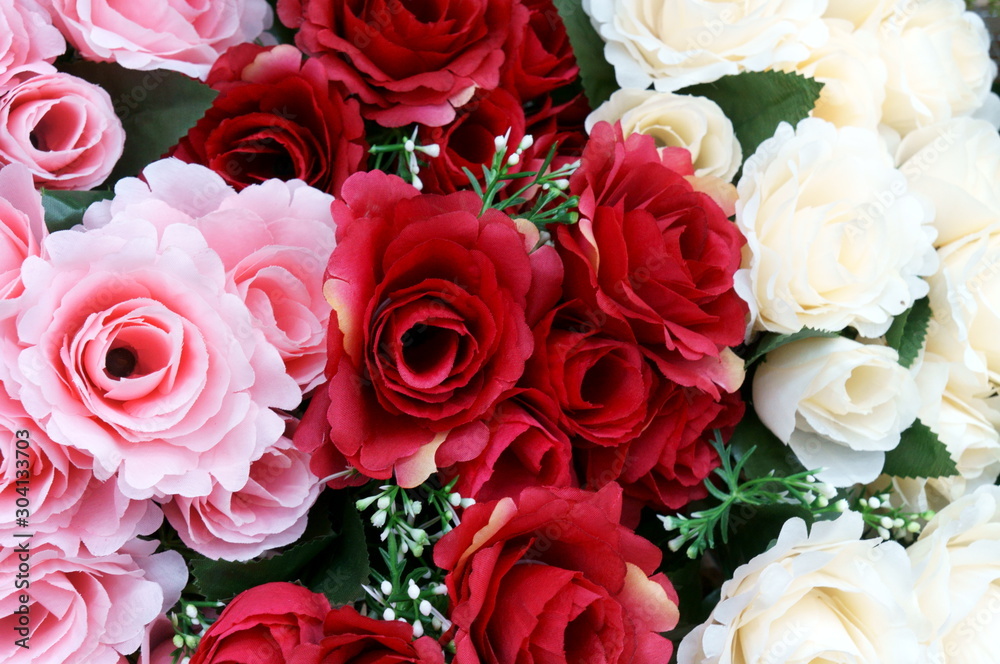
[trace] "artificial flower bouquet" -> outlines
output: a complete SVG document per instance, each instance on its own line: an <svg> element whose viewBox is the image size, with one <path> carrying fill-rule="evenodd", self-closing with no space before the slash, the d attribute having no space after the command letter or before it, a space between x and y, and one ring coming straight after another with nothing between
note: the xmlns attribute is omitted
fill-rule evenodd
<svg viewBox="0 0 1000 664"><path fill-rule="evenodd" d="M0 0L0 499L0 660L17 664L809 664L965 664L998 662L992 637L1000 623L1000 336L1000 107L984 21L960 0L310 0L120 3L103 0Z"/></svg>

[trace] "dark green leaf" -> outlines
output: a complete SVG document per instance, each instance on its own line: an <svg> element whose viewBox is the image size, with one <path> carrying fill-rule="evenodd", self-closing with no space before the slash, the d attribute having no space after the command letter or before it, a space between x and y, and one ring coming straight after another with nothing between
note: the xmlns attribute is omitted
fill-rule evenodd
<svg viewBox="0 0 1000 664"><path fill-rule="evenodd" d="M142 168L163 156L204 114L211 105L218 93L203 83L178 73L164 70L138 71L126 69L116 64L79 61L67 66L67 72L101 86L110 94L115 112L122 121L126 134L124 153L107 181L112 183L123 177L138 175Z"/></svg>
<svg viewBox="0 0 1000 664"><path fill-rule="evenodd" d="M947 477L957 475L958 471L955 463L941 439L918 419L910 428L903 432L898 447L886 453L883 472L891 476L909 478L926 478Z"/></svg>
<svg viewBox="0 0 1000 664"><path fill-rule="evenodd" d="M717 103L725 114L732 122L745 159L752 155L760 143L773 136L780 122L785 121L794 126L812 110L823 86L821 83L798 74L775 71L760 72L746 72L722 78L714 82L692 86L679 91L679 93L706 97Z"/></svg>
<svg viewBox="0 0 1000 664"><path fill-rule="evenodd" d="M334 546L324 552L322 565L307 579L306 584L311 590L325 594L332 605L341 605L350 603L363 597L364 592L361 586L367 581L369 574L369 561L364 529L360 514L349 500L343 508L340 534Z"/></svg>
<svg viewBox="0 0 1000 664"><path fill-rule="evenodd" d="M897 350L899 357L899 363L904 367L909 368L918 356L923 345L930 319L932 314L928 297L916 301L912 307L896 317L886 334L887 345Z"/></svg>
<svg viewBox="0 0 1000 664"><path fill-rule="evenodd" d="M583 11L581 0L553 0L566 28L580 71L580 77L586 95L591 107L595 108L608 99L613 92L619 88L615 78L614 68L604 58L604 42L595 30L588 15Z"/></svg>
<svg viewBox="0 0 1000 664"><path fill-rule="evenodd" d="M838 332L818 330L807 328L791 334L765 333L758 343L756 349L746 361L748 366L765 356L765 354L791 342L803 339L819 337L823 337L830 338L840 336Z"/></svg>
<svg viewBox="0 0 1000 664"><path fill-rule="evenodd" d="M749 478L765 477L771 471L780 476L788 476L805 470L789 447L780 441L758 418L752 408L748 407L743 418L737 426L728 443L735 457L743 462L743 470ZM751 447L757 448L743 461Z"/></svg>
<svg viewBox="0 0 1000 664"><path fill-rule="evenodd" d="M82 222L83 216L87 208L94 202L110 199L114 196L114 192L101 190L93 191L73 191L43 190L41 194L47 229L51 232L68 229Z"/></svg>

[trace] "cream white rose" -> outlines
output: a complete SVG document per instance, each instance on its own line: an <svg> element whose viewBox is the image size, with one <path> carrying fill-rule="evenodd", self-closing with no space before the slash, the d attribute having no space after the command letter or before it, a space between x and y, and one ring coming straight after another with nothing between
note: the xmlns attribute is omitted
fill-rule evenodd
<svg viewBox="0 0 1000 664"><path fill-rule="evenodd" d="M898 0L889 16L883 20L878 30L883 60L889 70L886 97L883 107L883 121L903 135L914 129L953 117L968 115L983 105L997 72L997 66L989 57L989 36L981 17L966 10L964 0Z"/></svg>
<svg viewBox="0 0 1000 664"><path fill-rule="evenodd" d="M836 520L816 522L807 536L805 523L796 517L785 523L775 545L736 570L732 579L722 585L720 601L706 622L685 637L678 648L678 664L813 664L819 662L862 664L914 664L921 661L924 625L916 610L911 569L905 552L899 544L872 539L861 541L864 525L859 513L847 512Z"/></svg>
<svg viewBox="0 0 1000 664"><path fill-rule="evenodd" d="M838 126L857 126L875 129L880 121L885 94L886 68L879 58L878 41L873 33L853 30L852 24L844 20L826 19L831 38L822 46L812 51L806 59L794 66L793 70L824 84L811 116L826 120Z"/></svg>
<svg viewBox="0 0 1000 664"><path fill-rule="evenodd" d="M944 508L932 519L919 538L907 550L916 578L916 595L921 611L929 620L933 629L934 645L930 661L936 664L994 664L997 660L997 634L1000 629L1000 487L986 486Z"/></svg>
<svg viewBox="0 0 1000 664"><path fill-rule="evenodd" d="M644 90L622 89L612 94L610 98L588 116L585 126L588 133L598 121L613 123L620 120L624 136L637 133L653 136L659 147L682 147L690 152L695 173L697 177L714 176L730 182L742 163L741 147L734 133L732 124L715 102L702 97Z"/></svg>
<svg viewBox="0 0 1000 664"><path fill-rule="evenodd" d="M1000 439L996 427L996 413L988 404L990 386L985 372L973 372L959 362L934 352L926 352L913 374L920 396L918 418L938 436L955 462L959 474L951 477L925 478L893 478L895 494L909 511L938 510L982 485L993 484L1000 473ZM928 339L931 346L936 345L933 339Z"/></svg>
<svg viewBox="0 0 1000 664"><path fill-rule="evenodd" d="M910 132L901 142L896 152L896 161L911 186L932 201L935 208L934 224L938 232L938 246L944 245L981 230L1000 219L1000 135L990 122L969 117L948 120Z"/></svg>
<svg viewBox="0 0 1000 664"><path fill-rule="evenodd" d="M752 387L754 407L760 419L780 440L788 445L802 464L809 469L824 469L816 474L822 481L840 487L873 481L881 473L885 453L898 445L901 432L910 426L916 418L919 393L910 373L899 364L897 352L889 347L862 343L843 337L805 339L789 343L770 352L755 374Z"/></svg>
<svg viewBox="0 0 1000 664"><path fill-rule="evenodd" d="M798 62L806 58L810 50L821 45L827 38L826 27L820 19L826 4L825 0L720 0L713 2L698 0L583 0L583 7L606 44L604 56L614 66L618 83L623 88L645 89L652 85L659 91L675 91L694 84L708 82L743 71L762 71L778 63Z"/></svg>
<svg viewBox="0 0 1000 664"><path fill-rule="evenodd" d="M934 316L929 326L929 333L939 345L952 348L957 360L974 372L986 372L994 387L1000 384L1000 221L980 231L973 233L940 248L938 252L941 264L939 272L929 279L931 308Z"/></svg>
<svg viewBox="0 0 1000 664"><path fill-rule="evenodd" d="M914 196L876 132L856 127L839 128L818 118L806 118L794 130L785 122L747 161L737 189L736 221L747 240L742 267L735 276L735 289L750 306L754 328L790 334L806 327L836 331L852 325L865 337L878 337L886 331L894 318L929 290L921 276L933 274L938 263L933 248L932 210L924 200Z"/></svg>
<svg viewBox="0 0 1000 664"><path fill-rule="evenodd" d="M855 30L864 30L874 33L878 28L885 17L891 14L893 6L897 3L897 0L829 0L823 17L845 20L851 23Z"/></svg>

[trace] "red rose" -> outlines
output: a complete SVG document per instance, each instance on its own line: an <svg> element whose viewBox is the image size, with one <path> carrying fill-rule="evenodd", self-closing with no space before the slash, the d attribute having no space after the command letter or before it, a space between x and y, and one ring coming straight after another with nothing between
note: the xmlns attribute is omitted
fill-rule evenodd
<svg viewBox="0 0 1000 664"><path fill-rule="evenodd" d="M507 58L501 73L501 87L515 94L524 102L549 93L574 81L577 77L579 70L563 21L551 0L522 0L520 11L526 11L528 17L525 29L512 31L506 46Z"/></svg>
<svg viewBox="0 0 1000 664"><path fill-rule="evenodd" d="M552 401L535 390L516 389L495 407L487 421L490 428L489 442L483 452L474 459L459 463L442 473L445 481L458 477L454 490L461 495L482 502L507 497L515 497L527 486L578 486L572 466L572 449L568 437L556 425L558 414Z"/></svg>
<svg viewBox="0 0 1000 664"><path fill-rule="evenodd" d="M344 100L331 86L320 63L311 59L303 61L301 53L290 44L266 48L251 44L245 44L229 50L216 64L209 77L211 84L221 92L205 115L180 141L172 155L185 161L207 166L218 173L234 188L239 189L273 178L286 180L297 178L318 189L337 195L345 179L351 174L365 168L368 147L357 100Z"/></svg>
<svg viewBox="0 0 1000 664"><path fill-rule="evenodd" d="M678 621L677 596L664 574L653 574L662 557L658 548L619 523L622 491L613 483L597 493L568 488L560 489L534 487L524 490L518 498L474 505L464 511L461 524L434 546L434 563L450 572L446 578L456 642L455 664L560 663L652 664L669 661L673 645L658 633L672 629Z"/></svg>
<svg viewBox="0 0 1000 664"><path fill-rule="evenodd" d="M464 107L454 121L446 126L423 129L420 134L421 143L426 144L434 143L440 146L441 151L438 157L430 158L419 174L427 193L448 193L469 188L470 183L463 167L477 176L479 182L483 183L482 164L490 164L496 151L495 138L509 133L507 155L514 153L525 134L525 117L521 102L506 90L497 89ZM522 185L515 180L515 186Z"/></svg>
<svg viewBox="0 0 1000 664"><path fill-rule="evenodd" d="M559 297L562 269L555 251L545 247L528 255L531 243L505 214L489 209L480 216L481 199L470 191L441 196L423 195L397 177L371 171L350 177L332 208L337 227L337 246L329 260L325 292L333 307L329 334L327 438L338 454L317 457L313 470L322 478L337 471L323 467L322 459L343 458L364 475L385 480L394 473L402 486L417 486L438 468L476 457L487 443L488 427L479 420L520 377L533 345L529 325ZM300 427L295 440L306 450L321 444L300 439L316 428Z"/></svg>
<svg viewBox="0 0 1000 664"><path fill-rule="evenodd" d="M599 326L611 328L617 335L628 326L638 342L657 349L669 367L666 374L671 380L718 394L718 387L731 392L742 380L742 368L722 349L742 343L748 307L733 290L733 276L740 263L743 238L718 205L705 194L695 191L680 173L668 166L678 156L668 150L662 158L652 137L635 133L624 140L619 126L596 124L583 154L582 165L570 180L570 192L580 196L580 223L555 228L554 241L566 267L566 296L581 299Z"/></svg>
<svg viewBox="0 0 1000 664"><path fill-rule="evenodd" d="M189 664L285 664L295 649L303 643L317 643L323 636L323 622L330 610L329 602L324 596L293 584L276 582L255 587L242 593L232 600L219 617L207 630Z"/></svg>
<svg viewBox="0 0 1000 664"><path fill-rule="evenodd" d="M576 455L583 460L586 485L591 488L601 487L610 482L616 482L622 486L626 497L627 523L637 523L641 507L648 506L660 511L680 509L692 501L706 497L708 493L703 482L719 464L718 455L711 444L716 429L727 439L744 414L744 405L737 393L724 393L717 399L708 393L666 382L666 387L658 397L662 402L652 420L639 436L616 447L578 446Z"/></svg>
<svg viewBox="0 0 1000 664"><path fill-rule="evenodd" d="M299 29L295 41L305 52L320 57L331 79L339 82L347 92L361 98L363 115L385 127L400 127L414 122L436 127L446 124L455 117L455 110L468 102L477 90L492 90L498 86L500 69L505 57L503 48L511 30L523 30L523 24L511 25L515 17L511 0L444 0L432 3L405 3L398 0L351 0L344 2L325 0L278 0L277 15L287 26Z"/></svg>
<svg viewBox="0 0 1000 664"><path fill-rule="evenodd" d="M351 662L370 664L444 664L444 658L441 646L430 637L426 636L413 640L413 629L411 625L396 621L385 621L362 616L352 607L347 606L328 612L323 627L323 637L317 644L304 644L295 650L287 664L344 664Z"/></svg>

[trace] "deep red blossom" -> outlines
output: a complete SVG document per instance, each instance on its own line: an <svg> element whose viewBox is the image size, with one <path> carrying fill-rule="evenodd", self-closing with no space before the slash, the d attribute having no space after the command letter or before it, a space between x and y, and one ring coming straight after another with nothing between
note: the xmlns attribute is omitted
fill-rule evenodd
<svg viewBox="0 0 1000 664"><path fill-rule="evenodd" d="M505 57L504 46L511 32L524 30L525 13L515 12L513 0L441 0L437 2L404 2L400 0L278 0L277 13L284 25L298 29L295 42L302 50L321 59L329 76L347 93L359 97L365 117L385 127L398 127L413 123L435 126L447 125L455 116L455 110L471 100L476 91L496 89Z"/></svg>
<svg viewBox="0 0 1000 664"><path fill-rule="evenodd" d="M654 574L662 555L657 547L620 524L621 490L613 483L596 493L569 488L560 489L533 487L524 490L517 498L477 504L464 511L461 524L435 545L434 562L449 573L446 578L456 647L455 664L551 664L595 661L610 664L652 664L669 660L673 645L659 633L673 629L678 618L676 593L664 574Z"/></svg>
<svg viewBox="0 0 1000 664"><path fill-rule="evenodd" d="M581 300L594 320L621 336L627 326L638 342L655 349L667 366L666 376L681 385L694 386L717 395L719 390L733 391L742 378L742 370L722 349L742 343L748 307L733 290L733 276L740 263L744 238L711 197L692 188L676 151L658 152L653 138L635 133L624 140L620 127L601 123L595 126L582 157L582 165L570 180L570 192L580 196L580 223L555 228L554 240L566 267L566 296Z"/></svg>
<svg viewBox="0 0 1000 664"><path fill-rule="evenodd" d="M417 486L438 468L475 458L486 446L490 429L481 419L520 378L533 344L529 326L560 297L561 266L554 250L545 247L529 254L535 239L522 234L510 218L494 209L481 213L482 200L470 191L441 196L422 194L398 177L376 172L356 174L345 183L341 198L333 203L338 242L328 265L325 293L333 308L330 325L327 397L315 399L295 437L299 447L317 451L312 468L322 478L338 472L345 463L369 477L387 479L394 473L402 486ZM311 411L327 408L325 423Z"/></svg>
<svg viewBox="0 0 1000 664"><path fill-rule="evenodd" d="M318 189L336 195L349 175L365 168L368 147L358 101L344 98L330 83L321 64L313 59L306 59L292 46L263 47L252 44L243 44L230 50L217 61L207 81L221 92L204 116L180 141L172 155L188 162L205 165L217 172L234 188L239 189L273 178L285 180L297 178Z"/></svg>
<svg viewBox="0 0 1000 664"><path fill-rule="evenodd" d="M323 624L322 638L316 643L304 644L296 649L287 664L344 664L351 662L370 664L444 664L444 656L440 645L427 635L413 640L413 627L405 622L380 620L362 616L350 605L329 611Z"/></svg>

